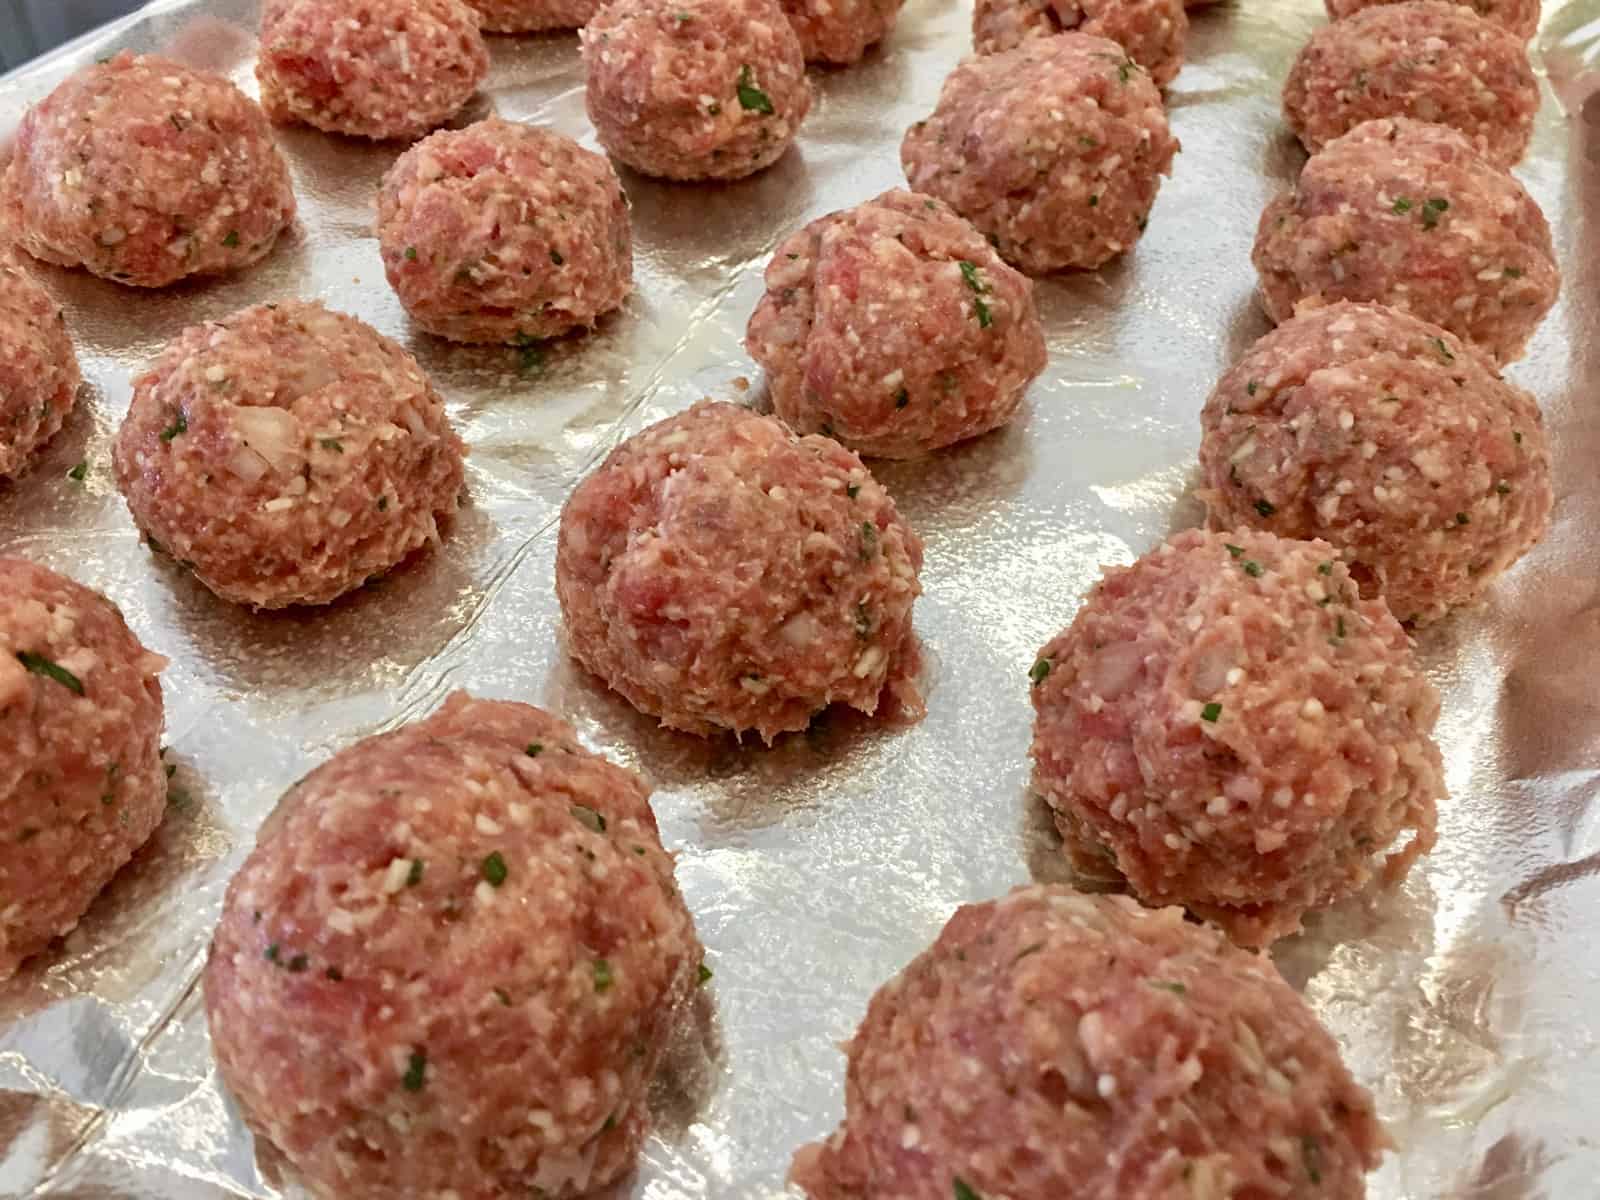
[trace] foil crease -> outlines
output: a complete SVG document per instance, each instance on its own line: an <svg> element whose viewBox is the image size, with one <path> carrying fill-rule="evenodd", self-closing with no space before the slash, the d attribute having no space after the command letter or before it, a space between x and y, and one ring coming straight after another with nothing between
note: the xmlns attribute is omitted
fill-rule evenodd
<svg viewBox="0 0 1600 1200"><path fill-rule="evenodd" d="M66 941L0 989L0 1195L180 1200L301 1195L245 1130L211 1066L197 979L226 882L284 787L342 746L430 711L453 687L540 704L573 720L587 744L653 779L655 808L717 975L657 1091L657 1128L636 1174L612 1195L666 1200L779 1198L792 1150L832 1129L842 1114L841 1052L873 991L927 944L957 905L1066 872L1042 805L1027 792L1028 670L1035 649L1067 622L1103 562L1123 562L1202 515L1191 494L1201 400L1224 367L1265 330L1248 255L1259 211L1304 159L1279 117L1278 89L1294 54L1324 18L1318 0L1244 0L1198 11L1168 109L1183 148L1136 252L1098 272L1050 277L1037 288L1052 358L1014 427L920 462L874 465L929 549L916 621L932 666L928 718L908 730L834 713L769 750L659 730L568 661L553 592L554 524L571 485L621 438L707 394L735 398L759 375L739 343L773 245L801 222L901 184L897 144L969 46L969 8L946 0L911 0L887 49L851 70L813 72L819 100L794 149L770 170L735 186L679 187L625 173L637 241L637 294L593 335L551 344L539 363L512 350L453 347L411 329L384 280L373 230L373 195L397 148L283 129L302 209L298 230L264 264L235 276L145 294L49 267L38 272L65 307L89 385L77 413L28 476L0 490L0 552L26 554L109 593L146 644L167 655L168 738L179 766L166 824ZM1399 1148L1370 1180L1375 1199L1560 1200L1600 1193L1594 1096L1600 1089L1600 950L1588 927L1600 904L1600 572L1591 531L1599 525L1600 98L1600 8L1594 0L1549 1L1533 50L1545 97L1532 150L1517 170L1551 219L1565 276L1564 296L1511 376L1543 402L1555 450L1556 517L1549 537L1477 607L1423 632L1418 648L1446 699L1439 729L1452 798L1441 808L1439 846L1401 889L1340 905L1274 952L1377 1098ZM318 297L403 341L434 376L470 449L467 504L441 551L324 611L255 616L226 605L141 545L112 483L108 445L140 367L187 324L284 296ZM67 72L115 49L158 50L228 73L253 95L254 0L159 0L134 17L0 80L0 137ZM592 146L574 36L492 39L494 69L473 112L547 124Z"/></svg>

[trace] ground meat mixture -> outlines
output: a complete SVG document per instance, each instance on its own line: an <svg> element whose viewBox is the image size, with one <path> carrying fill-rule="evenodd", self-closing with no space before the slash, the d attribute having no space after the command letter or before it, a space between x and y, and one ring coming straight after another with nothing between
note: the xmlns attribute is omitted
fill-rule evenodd
<svg viewBox="0 0 1600 1200"><path fill-rule="evenodd" d="M1263 212L1253 253L1266 314L1277 323L1288 319L1299 305L1319 305L1341 300L1370 301L1396 307L1452 331L1503 363L1517 358L1557 296L1560 280L1550 230L1537 204L1517 180L1479 155L1460 132L1406 118L1368 121L1330 143L1308 161L1294 190L1273 200Z"/></svg>
<svg viewBox="0 0 1600 1200"><path fill-rule="evenodd" d="M136 522L151 541L192 570L205 586L225 599L259 608L328 603L440 539L439 522L456 512L463 476L463 445L449 426L442 401L410 354L363 323L310 302L257 305L222 320L188 328L135 383L130 409L113 446L116 477Z"/></svg>
<svg viewBox="0 0 1600 1200"><path fill-rule="evenodd" d="M800 433L825 432L866 456L912 457L989 431L1011 420L1029 384L1045 367L1046 352L1030 280L1005 264L977 231L940 200L895 190L857 207L819 218L780 244L766 270L767 291L748 324L746 343L751 355L765 368L776 414Z"/></svg>
<svg viewBox="0 0 1600 1200"><path fill-rule="evenodd" d="M1202 412L1202 492L1216 530L1253 526L1287 537L1323 539L1338 547L1365 596L1383 598L1401 621L1429 621L1477 597L1544 534L1552 504L1549 457L1540 411L1532 395L1500 378L1476 352L1437 326L1381 306L1339 304L1296 316L1259 341L1219 383Z"/></svg>
<svg viewBox="0 0 1600 1200"><path fill-rule="evenodd" d="M480 15L483 30L494 33L521 33L582 28L593 16L600 6L600 0L466 0Z"/></svg>
<svg viewBox="0 0 1600 1200"><path fill-rule="evenodd" d="M945 200L979 229L1008 261L1032 275L1070 267L1095 268L1130 248L1144 228L1163 176L1179 146L1169 131L1160 93L1147 75L1115 41L1082 33L1064 33L1054 37L1028 40L1013 50L967 60L950 72L932 116L910 127L901 147L902 164L913 189Z"/></svg>
<svg viewBox="0 0 1600 1200"><path fill-rule="evenodd" d="M430 332L457 341L519 344L589 326L624 302L632 284L632 250L627 201L610 162L554 131L492 118L459 131L437 132L402 154L385 178L378 199L378 235L387 276L413 320Z"/></svg>
<svg viewBox="0 0 1600 1200"><path fill-rule="evenodd" d="M1311 153L1368 119L1402 115L1451 127L1464 133L1483 156L1505 168L1519 161L1527 147L1541 98L1523 40L1450 0L1409 0L1405 3L1373 7L1317 31L1298 55L1282 93L1286 120Z"/></svg>
<svg viewBox="0 0 1600 1200"><path fill-rule="evenodd" d="M805 61L847 65L858 62L870 47L882 41L893 30L904 0L779 0L799 39Z"/></svg>
<svg viewBox="0 0 1600 1200"><path fill-rule="evenodd" d="M1103 1200L1362 1200L1365 1172L1377 1166L1388 1143L1369 1094L1351 1078L1334 1040L1266 957L1244 952L1174 908L1147 911L1125 897L1084 895L1060 886L1032 886L957 911L933 945L877 993L850 1044L845 1122L832 1137L797 1154L792 1178L815 1200L1041 1200L1046 1197Z"/></svg>
<svg viewBox="0 0 1600 1200"><path fill-rule="evenodd" d="M464 107L488 73L489 54L479 29L477 12L462 0L263 0L260 31L261 47L256 69L264 108L276 123L304 123L325 131L374 139L416 139L444 123Z"/></svg>
<svg viewBox="0 0 1600 1200"><path fill-rule="evenodd" d="M1537 31L1540 19L1540 0L1469 0L1463 0L1463 5L1482 17L1514 32L1525 42ZM1338 20L1374 6L1396 3L1401 0L1325 0L1325 6L1330 18Z"/></svg>
<svg viewBox="0 0 1600 1200"><path fill-rule="evenodd" d="M1033 667L1035 787L1050 804L1074 865L1087 874L1122 876L1147 904L1183 904L1246 946L1262 946L1299 929L1303 913L1357 892L1381 864L1388 880L1398 880L1434 842L1436 802L1443 794L1441 759L1432 737L1439 699L1414 658L1409 638L1381 600L1364 600L1333 546L1239 529L1230 533L1184 532L1127 567L1108 569L1068 628L1043 648Z"/></svg>
<svg viewBox="0 0 1600 1200"><path fill-rule="evenodd" d="M82 378L62 310L35 281L0 252L0 480L21 474L36 450L53 437L73 409Z"/></svg>
<svg viewBox="0 0 1600 1200"><path fill-rule="evenodd" d="M854 454L826 437L796 435L779 421L730 404L706 402L640 432L617 449L573 492L562 513L556 569L557 588L574 657L632 703L670 727L698 734L753 730L769 742L780 732L805 729L814 715L836 701L871 714L910 648L912 603L920 592L921 540L902 522L891 499Z"/></svg>
<svg viewBox="0 0 1600 1200"><path fill-rule="evenodd" d="M769 166L785 153L813 102L799 39L775 0L611 0L581 33L587 76L587 110L602 145L617 159L643 174L678 180L738 179Z"/></svg>
<svg viewBox="0 0 1600 1200"><path fill-rule="evenodd" d="M432 718L355 744L293 787L261 830L255 848L229 886L204 978L206 1010L220 1074L252 1127L283 1151L315 1195L341 1200L391 1200L395 1197L575 1197L590 1194L630 1172L649 1126L645 1092L702 962L702 952L640 779L579 746L572 727L537 708L454 694Z"/></svg>
<svg viewBox="0 0 1600 1200"><path fill-rule="evenodd" d="M186 277L232 271L264 258L296 214L290 175L260 108L223 77L156 56L122 54L73 74L23 116L10 164L0 184L0 213L20 247L37 258L139 287L163 287Z"/></svg>
<svg viewBox="0 0 1600 1200"><path fill-rule="evenodd" d="M1165 88L1177 75L1183 63L1188 21L1182 0L976 0L972 22L974 49L981 55L1012 49L1027 40L1072 31L1108 38L1124 48L1128 56L1146 70L1157 85Z"/></svg>
<svg viewBox="0 0 1600 1200"><path fill-rule="evenodd" d="M0 979L9 978L22 962L72 930L98 894L158 826L166 808L166 773L161 760L163 701L158 676L167 660L143 647L107 598L51 571L16 557L0 557Z"/></svg>

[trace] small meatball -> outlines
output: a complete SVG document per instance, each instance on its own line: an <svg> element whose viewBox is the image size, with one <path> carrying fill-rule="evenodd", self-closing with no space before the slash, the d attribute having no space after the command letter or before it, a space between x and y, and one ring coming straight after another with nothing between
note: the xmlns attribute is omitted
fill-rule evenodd
<svg viewBox="0 0 1600 1200"><path fill-rule="evenodd" d="M119 610L100 594L21 558L0 557L0 829L0 981L13 975L20 964L75 928L98 894L156 830L166 809L166 773L161 760L163 701L158 677L167 660L147 650L128 628Z"/></svg>
<svg viewBox="0 0 1600 1200"><path fill-rule="evenodd" d="M1068 629L1043 648L1033 669L1035 787L1050 804L1074 865L1087 873L1118 872L1147 904L1180 904L1219 925L1239 944L1256 948L1299 930L1303 913L1353 894L1370 880L1376 860L1408 829L1415 834L1383 864L1388 881L1397 881L1434 842L1437 800L1443 795L1441 757L1431 735L1440 707L1437 694L1414 659L1408 636L1381 600L1364 599L1333 546L1240 529L1227 534L1187 531L1125 568L1108 569Z"/></svg>
<svg viewBox="0 0 1600 1200"><path fill-rule="evenodd" d="M1299 306L1316 306L1342 300L1375 302L1404 310L1464 338L1502 364L1518 357L1559 292L1560 278L1549 227L1537 204L1518 181L1480 156L1458 131L1405 118L1368 121L1328 144L1306 163L1295 190L1271 201L1262 214L1252 257L1260 276L1262 305L1275 324L1287 320Z"/></svg>
<svg viewBox="0 0 1600 1200"><path fill-rule="evenodd" d="M676 180L740 179L771 165L786 152L812 103L799 40L775 0L611 0L580 33L587 75L586 108L602 145L612 156L643 174Z"/></svg>
<svg viewBox="0 0 1600 1200"><path fill-rule="evenodd" d="M64 313L39 284L18 267L11 265L0 255L0 480L21 474L36 450L46 444L60 429L73 408L82 379L74 348L66 329Z"/></svg>
<svg viewBox="0 0 1600 1200"><path fill-rule="evenodd" d="M378 235L387 277L413 320L431 333L460 342L521 344L594 325L600 316L620 306L632 288L632 250L627 201L609 160L552 131L493 118L459 131L438 131L403 154L385 177L378 199Z"/></svg>
<svg viewBox="0 0 1600 1200"><path fill-rule="evenodd" d="M1540 96L1523 41L1450 0L1409 0L1405 3L1375 7L1318 30L1296 58L1282 94L1286 120L1311 153L1373 117L1405 116L1454 128L1464 133L1482 155L1503 168L1516 163L1527 149Z"/></svg>
<svg viewBox="0 0 1600 1200"><path fill-rule="evenodd" d="M1414 622L1432 621L1473 600L1541 538L1552 508L1549 455L1540 411L1532 395L1498 377L1478 353L1444 330L1390 308L1342 303L1302 313L1257 342L1217 385L1202 411L1202 492L1213 529L1259 527L1284 537L1325 540L1338 548L1365 597L1382 597L1397 617Z"/></svg>
<svg viewBox="0 0 1600 1200"><path fill-rule="evenodd" d="M884 40L893 30L905 0L779 0L797 35L805 61L847 66L859 61L870 47Z"/></svg>
<svg viewBox="0 0 1600 1200"><path fill-rule="evenodd" d="M890 191L867 203L815 220L780 244L766 270L767 292L749 321L746 342L751 355L765 368L777 416L801 433L827 433L863 455L899 458L916 456L996 429L1011 420L1030 382L1045 368L1046 351L1030 280L1006 265L973 227L940 201L903 191Z"/></svg>
<svg viewBox="0 0 1600 1200"><path fill-rule="evenodd" d="M450 119L466 105L488 73L489 54L479 29L477 12L461 0L265 0L261 15L259 56L256 68L264 108L273 121L283 124L301 123L329 132L378 140L419 138Z"/></svg>
<svg viewBox="0 0 1600 1200"><path fill-rule="evenodd" d="M650 1124L645 1093L704 957L640 779L581 747L569 725L529 705L475 700L459 691L431 718L356 743L294 786L260 830L255 848L229 886L203 978L206 1010L220 1074L250 1124L297 1168L312 1194L330 1200L392 1200L396 1197L576 1197L591 1194L631 1171Z"/></svg>
<svg viewBox="0 0 1600 1200"><path fill-rule="evenodd" d="M873 997L864 1021L849 1044L845 1122L829 1140L800 1150L792 1176L813 1200L1090 1197L1151 1200L1293 1197L1297 1200L1360 1200L1388 1142L1369 1095L1342 1064L1337 1044L1266 957L1244 952L1174 908L1147 911L1125 897L1083 895L1061 886L1033 886L957 910L933 945Z"/></svg>
<svg viewBox="0 0 1600 1200"><path fill-rule="evenodd" d="M19 246L36 258L138 287L164 287L187 277L231 272L264 258L294 218L296 206L288 170L261 109L222 76L164 58L124 53L75 73L23 116L12 158L0 186L0 208Z"/></svg>
<svg viewBox="0 0 1600 1200"><path fill-rule="evenodd" d="M328 603L440 539L439 522L455 513L463 478L463 445L450 427L440 398L412 356L362 322L314 303L265 304L184 331L135 383L130 408L114 444L115 475L136 523L149 539L187 567L219 597L260 609Z"/></svg>
<svg viewBox="0 0 1600 1200"><path fill-rule="evenodd" d="M1524 43L1534 35L1540 22L1540 0L1462 0L1462 5L1485 19L1511 31L1519 36ZM1325 0L1325 7L1330 18L1334 20L1345 18L1371 7L1396 3L1400 0Z"/></svg>
<svg viewBox="0 0 1600 1200"><path fill-rule="evenodd" d="M1015 49L964 61L946 78L935 112L908 130L900 154L912 190L942 198L977 227L1009 262L1032 275L1073 267L1094 269L1131 247L1140 234L1179 144L1170 133L1159 92L1146 73L1113 40L1080 33L1064 33L1053 37L1027 40Z"/></svg>
<svg viewBox="0 0 1600 1200"><path fill-rule="evenodd" d="M600 0L466 0L480 15L482 29L492 33L529 33L582 28L600 8Z"/></svg>
<svg viewBox="0 0 1600 1200"><path fill-rule="evenodd" d="M815 714L838 701L871 715L911 649L911 610L921 585L922 541L902 522L891 499L854 454L828 438L796 435L777 420L727 403L703 403L648 428L621 445L572 493L561 516L556 568L556 586L575 658L635 706L671 728L702 735L753 730L769 743L781 732L805 729Z"/></svg>
<svg viewBox="0 0 1600 1200"><path fill-rule="evenodd" d="M1009 50L1028 40L1073 31L1110 39L1117 44L1163 88L1176 77L1183 63L1188 21L1182 0L976 0L972 23L974 49L981 55Z"/></svg>

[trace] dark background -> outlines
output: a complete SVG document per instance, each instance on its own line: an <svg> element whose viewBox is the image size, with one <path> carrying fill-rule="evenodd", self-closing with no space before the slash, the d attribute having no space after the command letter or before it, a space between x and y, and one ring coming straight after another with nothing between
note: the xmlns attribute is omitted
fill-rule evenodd
<svg viewBox="0 0 1600 1200"><path fill-rule="evenodd" d="M107 22L140 8L143 0L0 0L0 71L10 70L51 48Z"/></svg>

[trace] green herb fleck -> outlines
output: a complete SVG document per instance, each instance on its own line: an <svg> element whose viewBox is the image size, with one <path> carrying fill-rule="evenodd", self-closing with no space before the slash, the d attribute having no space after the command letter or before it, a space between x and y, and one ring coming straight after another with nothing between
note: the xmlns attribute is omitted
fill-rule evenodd
<svg viewBox="0 0 1600 1200"><path fill-rule="evenodd" d="M81 461L68 472L68 477L76 482L82 482L86 477L88 468L86 461Z"/></svg>
<svg viewBox="0 0 1600 1200"><path fill-rule="evenodd" d="M1222 703L1213 701L1204 705L1201 711L1201 718L1208 723L1215 723L1219 718L1222 712Z"/></svg>
<svg viewBox="0 0 1600 1200"><path fill-rule="evenodd" d="M53 661L41 655L26 651L17 651L16 657L23 667L32 673L52 680L78 695L82 696L86 693L83 683L72 673Z"/></svg>
<svg viewBox="0 0 1600 1200"><path fill-rule="evenodd" d="M549 256L553 264L557 266L564 265L565 259L557 249L552 248L549 252Z"/></svg>
<svg viewBox="0 0 1600 1200"><path fill-rule="evenodd" d="M1245 552L1243 547L1232 544L1224 544L1226 549L1234 559L1242 557Z"/></svg>
<svg viewBox="0 0 1600 1200"><path fill-rule="evenodd" d="M1246 574L1252 577L1259 578L1264 574L1264 568L1260 563L1254 560L1245 560L1241 565Z"/></svg>
<svg viewBox="0 0 1600 1200"><path fill-rule="evenodd" d="M1052 668L1052 661L1048 658L1040 658L1034 663L1029 672L1029 678L1034 686L1039 685L1049 674Z"/></svg>
<svg viewBox="0 0 1600 1200"><path fill-rule="evenodd" d="M511 343L520 350L520 368L525 374L540 370L544 362L544 350L534 338L524 332L519 332Z"/></svg>
<svg viewBox="0 0 1600 1200"><path fill-rule="evenodd" d="M953 1179L953 1194L954 1200L982 1200L981 1196L960 1177L956 1175Z"/></svg>
<svg viewBox="0 0 1600 1200"><path fill-rule="evenodd" d="M587 828L596 833L605 833L608 824L603 814L585 805L573 805L570 809L571 815Z"/></svg>
<svg viewBox="0 0 1600 1200"><path fill-rule="evenodd" d="M742 66L736 87L739 103L743 109L771 116L775 111L770 97L756 85L752 68L747 64Z"/></svg>
<svg viewBox="0 0 1600 1200"><path fill-rule="evenodd" d="M1246 390L1247 396L1253 397L1257 392L1259 385L1258 381L1253 380L1247 383Z"/></svg>
<svg viewBox="0 0 1600 1200"><path fill-rule="evenodd" d="M1341 641L1345 638L1347 633L1344 619L1341 615L1336 618L1335 634L1334 641Z"/></svg>
<svg viewBox="0 0 1600 1200"><path fill-rule="evenodd" d="M1099 201L1099 194L1090 194L1088 201L1088 206L1091 208L1097 208Z"/></svg>
<svg viewBox="0 0 1600 1200"><path fill-rule="evenodd" d="M425 1053L421 1049L412 1051L409 1057L406 1071L402 1079L402 1087L409 1092L417 1092L421 1090L425 1081L427 1061Z"/></svg>
<svg viewBox="0 0 1600 1200"><path fill-rule="evenodd" d="M408 261L416 261L418 254L415 246L408 246L404 252L404 258Z"/></svg>
<svg viewBox="0 0 1600 1200"><path fill-rule="evenodd" d="M182 409L179 409L171 425L160 433L159 437L162 442L170 442L175 438L187 432L188 428L186 416Z"/></svg>
<svg viewBox="0 0 1600 1200"><path fill-rule="evenodd" d="M851 484L846 487L846 493L847 497L853 499L858 496L860 489L859 485L855 484Z"/></svg>
<svg viewBox="0 0 1600 1200"><path fill-rule="evenodd" d="M1026 947L1018 953L1013 960L1013 965L1030 956L1043 950L1045 943L1041 942L1036 942Z"/></svg>
<svg viewBox="0 0 1600 1200"><path fill-rule="evenodd" d="M593 964L594 986L596 993L603 993L610 989L614 982L614 976L610 963L605 959L596 959Z"/></svg>
<svg viewBox="0 0 1600 1200"><path fill-rule="evenodd" d="M894 396L896 409L904 408L909 404L909 394L907 389L902 386L896 392Z"/></svg>
<svg viewBox="0 0 1600 1200"><path fill-rule="evenodd" d="M1152 980L1148 983L1153 987L1170 992L1175 995L1180 996L1186 995L1187 989L1183 982Z"/></svg>
<svg viewBox="0 0 1600 1200"><path fill-rule="evenodd" d="M697 984L702 986L708 982L714 977L714 971L703 963L698 967Z"/></svg>
<svg viewBox="0 0 1600 1200"><path fill-rule="evenodd" d="M1470 517L1464 512L1457 512L1455 515L1455 521L1457 525L1464 526L1470 523Z"/></svg>
<svg viewBox="0 0 1600 1200"><path fill-rule="evenodd" d="M1519 445L1522 444L1523 438L1523 434L1519 431L1513 431L1513 438L1515 443Z"/></svg>
<svg viewBox="0 0 1600 1200"><path fill-rule="evenodd" d="M1322 1181L1321 1162L1321 1147L1317 1140L1310 1136L1303 1136L1301 1140L1302 1156L1306 1173L1312 1184L1318 1184Z"/></svg>
<svg viewBox="0 0 1600 1200"><path fill-rule="evenodd" d="M537 758L544 750L543 744L538 742L533 742L528 745L525 750L526 757Z"/></svg>
<svg viewBox="0 0 1600 1200"><path fill-rule="evenodd" d="M1511 267L1505 267L1502 271L1502 278L1517 279L1522 277L1523 273L1522 269Z"/></svg>
<svg viewBox="0 0 1600 1200"><path fill-rule="evenodd" d="M239 233L236 231L230 231L222 240L222 246L229 248L234 248L238 246L240 241Z"/></svg>
<svg viewBox="0 0 1600 1200"><path fill-rule="evenodd" d="M264 953L264 957L267 961L275 963L279 962L279 947L278 943L273 943L268 945Z"/></svg>
<svg viewBox="0 0 1600 1200"><path fill-rule="evenodd" d="M378 498L377 506L378 512L386 512L389 505L388 497L383 495Z"/></svg>
<svg viewBox="0 0 1600 1200"><path fill-rule="evenodd" d="M1504 495L1509 494L1512 490L1511 484L1501 480L1496 486L1495 490L1497 494Z"/></svg>
<svg viewBox="0 0 1600 1200"><path fill-rule="evenodd" d="M508 875L508 870L502 855L499 851L494 851L483 859L481 865L482 876L491 886L497 888L503 885Z"/></svg>
<svg viewBox="0 0 1600 1200"><path fill-rule="evenodd" d="M989 328L992 324L992 316L988 305L983 297L990 289L979 275L977 266L969 261L963 260L958 263L967 286L974 292L974 307L980 328Z"/></svg>
<svg viewBox="0 0 1600 1200"><path fill-rule="evenodd" d="M1409 198L1402 196L1395 199L1392 208L1394 213L1401 215L1408 213L1412 207L1412 203Z"/></svg>
<svg viewBox="0 0 1600 1200"><path fill-rule="evenodd" d="M335 438L321 438L318 442L322 448L330 451L342 454L344 451L341 441Z"/></svg>
<svg viewBox="0 0 1600 1200"><path fill-rule="evenodd" d="M878 535L878 529L871 521L862 523L860 530L860 557L862 561L870 561L877 551Z"/></svg>
<svg viewBox="0 0 1600 1200"><path fill-rule="evenodd" d="M1449 208L1449 203L1445 198L1435 197L1424 202L1422 213L1422 226L1424 230L1432 230L1438 225L1440 217Z"/></svg>
<svg viewBox="0 0 1600 1200"><path fill-rule="evenodd" d="M1276 511L1275 505L1263 498L1257 500L1254 505L1255 509L1261 517L1266 518L1271 517Z"/></svg>
<svg viewBox="0 0 1600 1200"><path fill-rule="evenodd" d="M423 880L425 868L425 862L420 859L412 859L405 881L406 886L410 887L419 885Z"/></svg>

